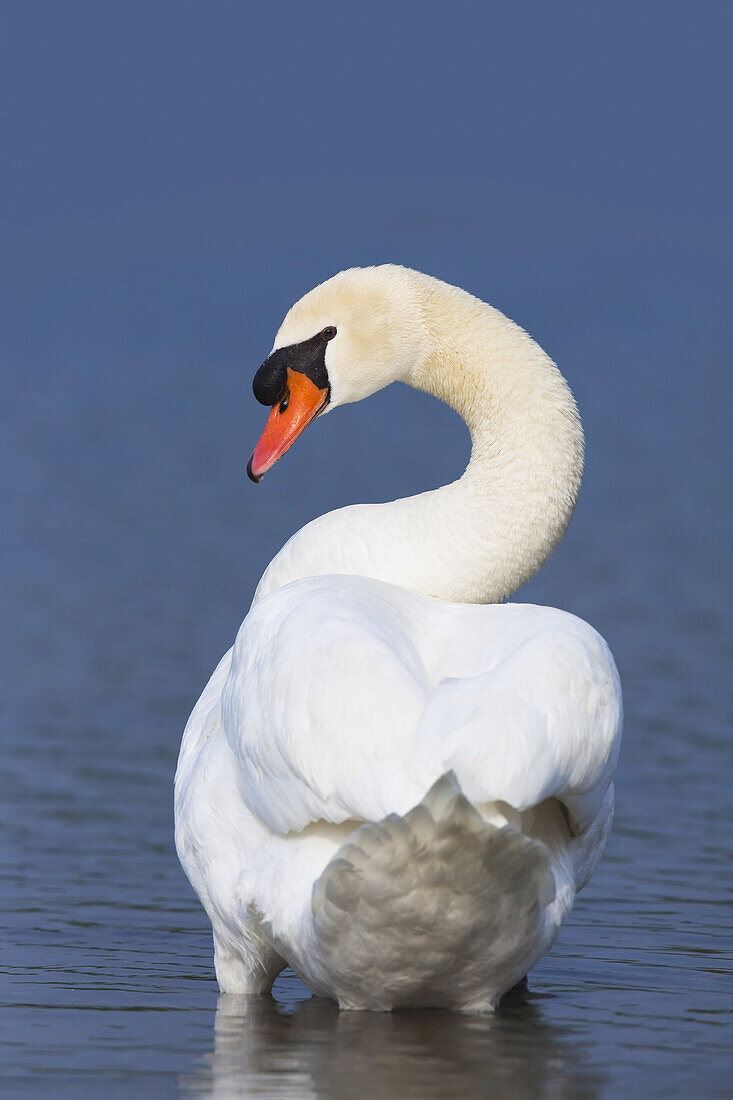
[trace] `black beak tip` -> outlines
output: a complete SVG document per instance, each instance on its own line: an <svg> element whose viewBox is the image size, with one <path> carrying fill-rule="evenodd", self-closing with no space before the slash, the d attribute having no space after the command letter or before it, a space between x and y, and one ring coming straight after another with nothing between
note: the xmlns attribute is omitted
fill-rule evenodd
<svg viewBox="0 0 733 1100"><path fill-rule="evenodd" d="M261 481L262 475L257 476L253 473L252 466L252 457L250 457L247 466L247 474L250 480L256 484L257 484Z"/></svg>

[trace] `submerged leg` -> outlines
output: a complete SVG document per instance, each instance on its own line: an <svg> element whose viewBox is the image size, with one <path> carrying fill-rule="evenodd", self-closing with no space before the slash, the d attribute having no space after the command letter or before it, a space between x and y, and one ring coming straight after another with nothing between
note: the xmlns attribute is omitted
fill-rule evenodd
<svg viewBox="0 0 733 1100"><path fill-rule="evenodd" d="M277 976L286 967L286 962L264 942L255 928L251 927L247 929L246 941L241 940L235 945L214 932L214 954L216 975L221 992L236 994L265 994L269 992Z"/></svg>

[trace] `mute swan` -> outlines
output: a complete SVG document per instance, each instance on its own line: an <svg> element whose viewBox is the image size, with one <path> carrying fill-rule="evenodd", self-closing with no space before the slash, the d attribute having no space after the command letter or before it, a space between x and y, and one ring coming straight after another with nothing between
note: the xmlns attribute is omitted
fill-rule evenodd
<svg viewBox="0 0 733 1100"><path fill-rule="evenodd" d="M213 925L216 975L224 993L265 993L287 963L315 990L347 1008L387 1009L417 1004L487 1012L550 948L578 890L587 882L604 849L613 814L613 774L621 732L621 691L614 662L604 640L583 621L556 609L499 602L535 573L561 539L574 507L582 473L583 435L573 398L557 367L529 336L501 313L457 288L409 269L391 265L343 271L307 294L287 313L269 357L254 376L254 394L272 409L247 471L258 481L315 417L399 380L448 402L466 420L472 436L471 460L461 479L442 488L388 504L351 506L320 517L294 535L265 571L233 647L220 662L186 725L176 776L176 842L180 860Z"/></svg>

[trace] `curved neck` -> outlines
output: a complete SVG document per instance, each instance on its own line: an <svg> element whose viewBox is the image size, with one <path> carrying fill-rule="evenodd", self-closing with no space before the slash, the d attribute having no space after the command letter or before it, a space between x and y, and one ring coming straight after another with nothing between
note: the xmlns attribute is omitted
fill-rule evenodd
<svg viewBox="0 0 733 1100"><path fill-rule="evenodd" d="M296 534L275 557L262 578L255 599L295 579L316 574L343 573L367 576L453 602L496 602L508 596L536 572L561 540L575 505L583 467L583 434L572 394L557 368L539 346L520 328L496 310L459 289L411 271L415 305L421 312L426 335L423 353L401 380L448 403L465 421L472 436L471 459L463 477L443 488L385 504L351 506L318 518Z"/></svg>

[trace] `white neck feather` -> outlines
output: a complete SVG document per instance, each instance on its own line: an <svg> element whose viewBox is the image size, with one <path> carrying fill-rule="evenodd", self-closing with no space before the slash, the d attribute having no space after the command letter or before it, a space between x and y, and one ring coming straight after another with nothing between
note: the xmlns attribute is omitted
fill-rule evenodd
<svg viewBox="0 0 733 1100"><path fill-rule="evenodd" d="M448 403L466 422L472 437L471 460L462 478L442 488L386 504L355 505L324 515L299 531L271 562L257 589L255 600L287 583L306 576L339 573L369 576L424 594L456 602L499 602L528 580L548 558L563 535L576 502L583 467L583 434L573 397L562 375L541 348L518 326L496 310L461 290L416 272L390 268L408 283L413 309L419 310L424 328L423 351L401 380Z"/></svg>

